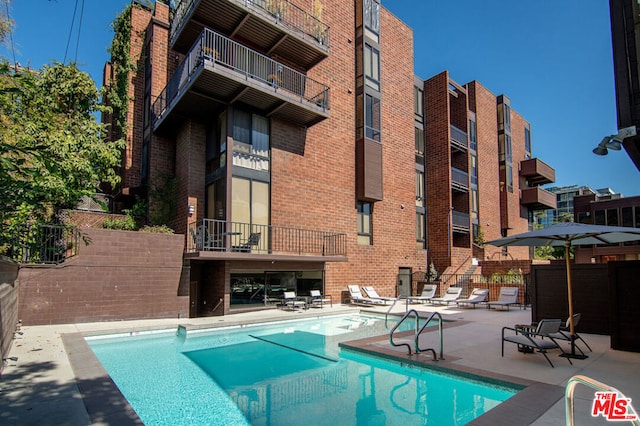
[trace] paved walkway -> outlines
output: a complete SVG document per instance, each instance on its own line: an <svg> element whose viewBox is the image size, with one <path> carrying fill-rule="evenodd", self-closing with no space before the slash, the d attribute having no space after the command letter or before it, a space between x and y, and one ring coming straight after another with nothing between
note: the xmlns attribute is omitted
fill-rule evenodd
<svg viewBox="0 0 640 426"><path fill-rule="evenodd" d="M302 312L291 312L272 310L206 318L188 319L168 319L23 327L14 342L0 381L0 425L65 425L116 424L108 421L92 423L80 393L77 381L61 338L62 333L100 334L123 331L174 328L181 324L193 327L211 327L253 322L272 321L302 317L344 313L359 310L349 306L336 305L332 308L312 309ZM500 333L503 326L531 322L531 311L513 308L509 311L489 311L483 308L467 309L415 305L411 307L440 312L446 319L457 320L461 324L447 329L445 333L445 356L451 364L563 387L571 376L581 374L603 382L620 390L640 407L640 354L610 350L609 336L583 335L593 349L587 360L574 360L571 366L566 359L551 355L555 368L550 367L544 357L538 354L522 354L511 344L506 346L504 358L500 356ZM590 416L593 392L585 387L578 387L575 407L576 425L589 425L610 424L602 418L595 419ZM563 401L561 399L532 424L540 426L563 424L565 417ZM505 419L505 424L518 424L517 419ZM399 304L393 311L404 312L405 306ZM384 312L385 308L379 307L375 311Z"/></svg>

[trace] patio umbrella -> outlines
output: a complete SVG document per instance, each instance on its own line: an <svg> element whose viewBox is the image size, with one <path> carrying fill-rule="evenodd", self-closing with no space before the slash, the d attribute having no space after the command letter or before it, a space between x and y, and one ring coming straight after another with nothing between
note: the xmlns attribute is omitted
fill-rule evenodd
<svg viewBox="0 0 640 426"><path fill-rule="evenodd" d="M567 280L570 333L572 337L572 355L577 357L575 353L573 310L571 272L569 249L570 245L588 245L611 244L640 240L640 228L597 225L568 222L563 222L541 229L502 238L487 243L499 247L512 245L517 246L564 246Z"/></svg>

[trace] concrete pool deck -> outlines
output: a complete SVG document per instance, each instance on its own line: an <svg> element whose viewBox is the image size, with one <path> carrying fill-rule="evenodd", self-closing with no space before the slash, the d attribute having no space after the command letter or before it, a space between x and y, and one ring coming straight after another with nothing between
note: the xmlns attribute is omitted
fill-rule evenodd
<svg viewBox="0 0 640 426"><path fill-rule="evenodd" d="M146 320L23 327L14 342L0 381L0 424L14 425L74 425L141 424L126 402L113 388L112 383L92 354L86 352L83 335L108 334L122 332L175 328L180 324L189 328L205 328L356 312L363 310L385 313L388 307L364 308L336 304L332 307L295 312L272 310L235 314L220 317ZM426 312L438 311L449 322L444 331L444 361L433 362L427 354L415 355L411 358L425 364L464 371L523 384L537 382L537 391L530 392L516 405L502 409L497 418L484 415L473 424L510 424L558 425L566 422L562 389L573 375L583 375L619 389L640 408L640 354L610 350L609 336L581 334L593 349L586 360L573 360L573 365L553 351L549 354L555 368L551 368L542 355L519 353L513 344L506 344L504 358L500 356L501 327L531 322L531 310L514 308L508 311L487 310L483 307L464 309L451 306L411 305L413 309ZM576 425L597 425L611 424L602 417L590 417L594 391L579 385L576 390L575 409ZM364 349L406 358L406 348L390 348L387 335L358 343ZM399 303L392 312L404 313L405 305Z"/></svg>

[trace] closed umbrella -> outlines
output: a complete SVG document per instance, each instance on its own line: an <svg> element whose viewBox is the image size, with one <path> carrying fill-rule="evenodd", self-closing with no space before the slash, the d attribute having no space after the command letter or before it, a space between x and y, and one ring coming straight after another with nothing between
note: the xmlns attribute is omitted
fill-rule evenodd
<svg viewBox="0 0 640 426"><path fill-rule="evenodd" d="M510 236L487 242L489 244L500 247L507 246L564 246L567 280L570 333L572 337L572 355L576 357L575 352L572 291L571 274L571 267L569 255L569 249L571 245L588 245L611 244L640 240L640 228L597 225L568 222L563 222L545 228Z"/></svg>

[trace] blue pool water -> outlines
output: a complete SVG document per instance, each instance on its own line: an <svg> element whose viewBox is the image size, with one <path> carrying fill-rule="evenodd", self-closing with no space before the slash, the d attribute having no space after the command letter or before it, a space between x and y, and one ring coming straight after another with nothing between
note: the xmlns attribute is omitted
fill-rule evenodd
<svg viewBox="0 0 640 426"><path fill-rule="evenodd" d="M516 393L516 389L496 386L383 360L340 349L338 343L387 333L383 319L359 315L349 315L267 325L183 333L169 330L150 334L87 338L89 345L129 402L146 425L298 425L304 423L315 425L408 425L421 424L456 425L467 423Z"/></svg>

